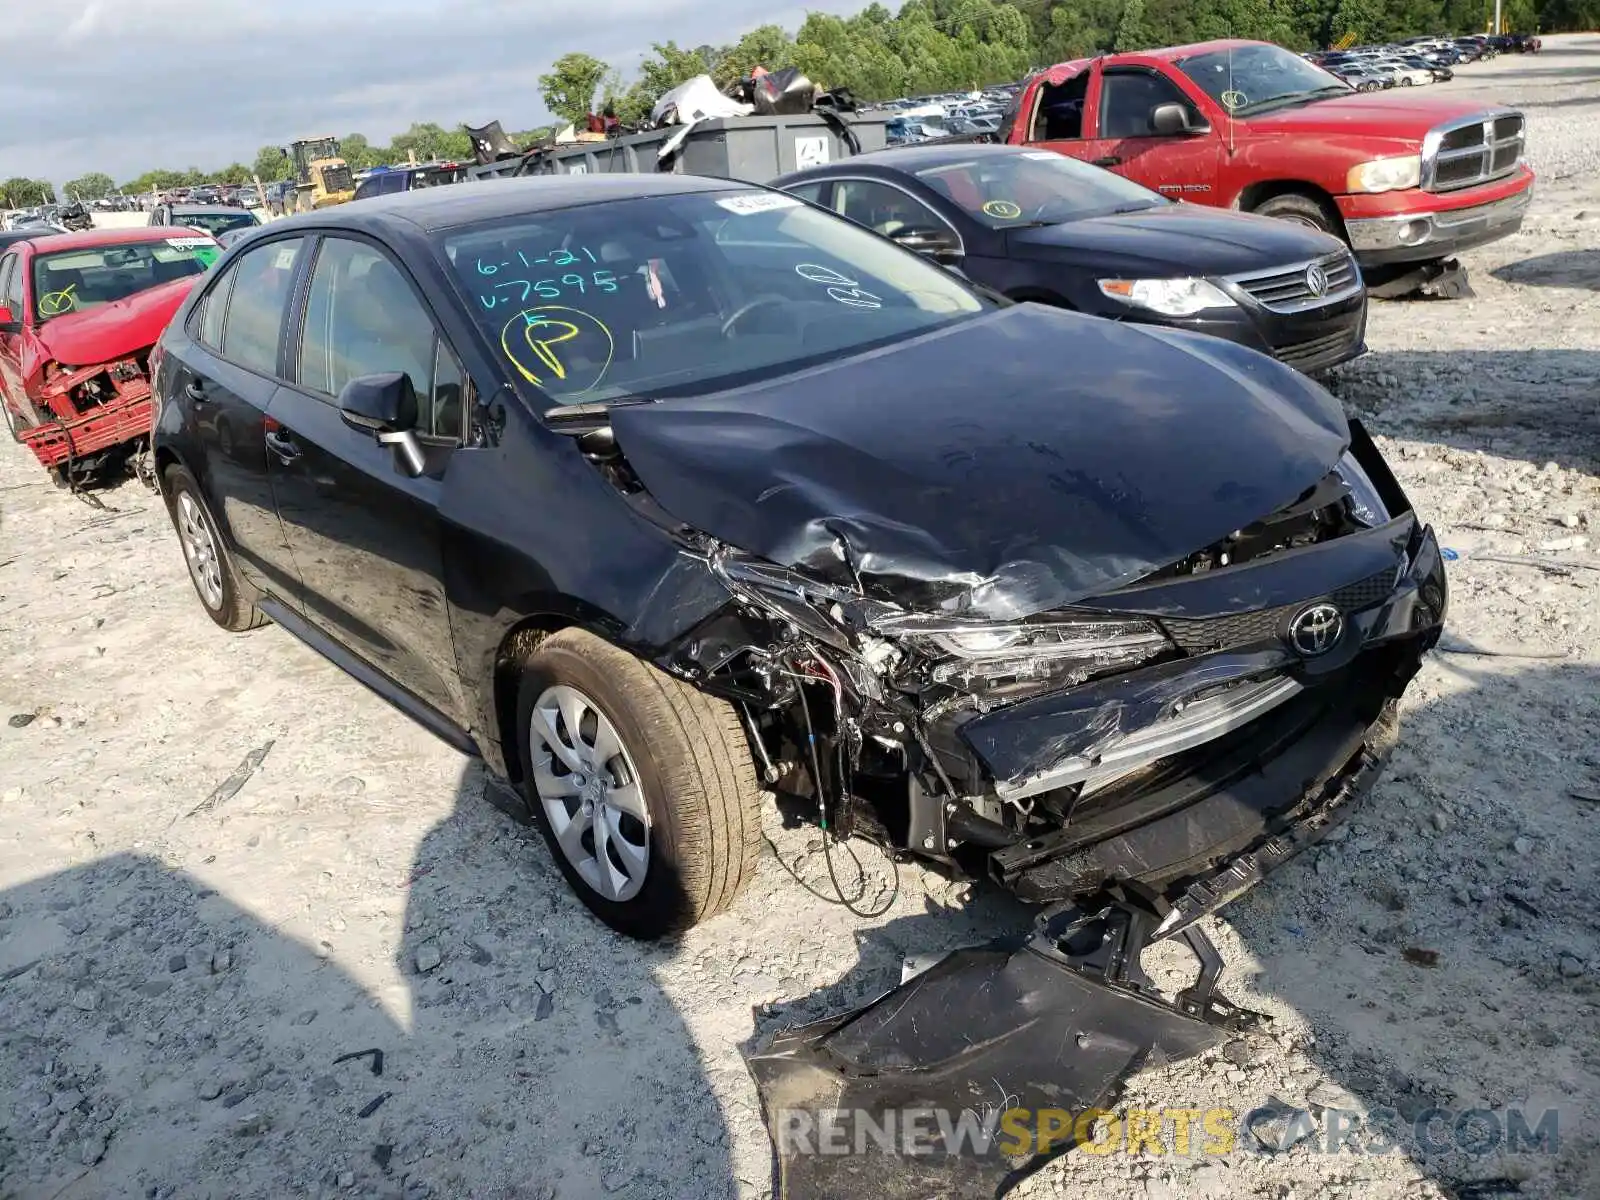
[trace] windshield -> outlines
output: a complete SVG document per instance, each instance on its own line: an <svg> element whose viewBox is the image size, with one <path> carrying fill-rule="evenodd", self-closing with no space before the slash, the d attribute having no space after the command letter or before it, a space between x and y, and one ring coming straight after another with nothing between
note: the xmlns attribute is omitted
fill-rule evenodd
<svg viewBox="0 0 1600 1200"><path fill-rule="evenodd" d="M33 290L36 319L41 324L52 318L118 301L139 292L170 281L202 273L220 255L220 248L211 237L172 237L160 242L95 247L37 256L33 265Z"/></svg>
<svg viewBox="0 0 1600 1200"><path fill-rule="evenodd" d="M1025 151L973 155L971 159L918 170L915 176L990 229L1056 223L1169 204L1164 197L1124 178L1060 154L1044 151Z"/></svg>
<svg viewBox="0 0 1600 1200"><path fill-rule="evenodd" d="M923 332L981 312L985 305L951 274L879 237L790 197L775 193L729 191L614 201L516 218L445 235L441 246L476 319L508 370L562 404L700 392L779 374Z"/></svg>
<svg viewBox="0 0 1600 1200"><path fill-rule="evenodd" d="M175 225L196 229L215 236L224 232L242 227L254 227L259 223L252 214L242 210L235 213L191 213L173 212L172 221Z"/></svg>
<svg viewBox="0 0 1600 1200"><path fill-rule="evenodd" d="M1177 60L1176 65L1217 102L1237 115L1327 96L1350 93L1351 89L1333 75L1278 46L1248 45L1228 51L1217 51Z"/></svg>

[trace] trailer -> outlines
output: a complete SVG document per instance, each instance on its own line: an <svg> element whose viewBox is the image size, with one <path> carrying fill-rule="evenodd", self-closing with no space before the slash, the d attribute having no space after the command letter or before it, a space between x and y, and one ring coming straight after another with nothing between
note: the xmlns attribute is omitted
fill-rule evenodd
<svg viewBox="0 0 1600 1200"><path fill-rule="evenodd" d="M688 125L669 126L627 136L564 143L471 168L465 172L467 182L503 177L532 175L672 172L764 183L792 171L821 165L887 147L886 113L844 116L814 112L796 116L748 116L707 120Z"/></svg>

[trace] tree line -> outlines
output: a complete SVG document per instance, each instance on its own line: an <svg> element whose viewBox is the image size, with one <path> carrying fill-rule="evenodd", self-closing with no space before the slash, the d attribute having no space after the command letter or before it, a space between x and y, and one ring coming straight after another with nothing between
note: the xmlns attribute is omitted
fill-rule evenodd
<svg viewBox="0 0 1600 1200"><path fill-rule="evenodd" d="M585 52L565 53L537 82L547 109L563 122L581 123L592 110L609 111L625 124L643 121L660 95L696 75L708 74L722 87L746 76L758 65L770 70L795 67L826 87L847 87L867 101L971 88L1019 79L1031 68L1108 51L1123 51L1226 37L1266 40L1300 51L1326 46L1349 36L1359 43L1381 43L1419 34L1483 32L1492 18L1495 0L907 0L896 13L876 1L849 18L812 12L794 33L772 24L755 29L732 44L684 48L671 41L655 44L633 79ZM341 139L341 154L355 170L409 160L471 160L473 151L465 130L422 122L382 146L355 132ZM219 171L152 170L122 184L123 192L139 193L200 184L286 179L291 170L281 147L262 147L251 164L233 163ZM1544 33L1600 28L1600 0L1501 0L1505 30ZM0 204L17 208L46 202L51 186L42 180L12 179L0 184ZM92 201L117 189L109 177L96 171L65 185L67 194ZM517 144L527 144L550 131L542 129L509 134Z"/></svg>

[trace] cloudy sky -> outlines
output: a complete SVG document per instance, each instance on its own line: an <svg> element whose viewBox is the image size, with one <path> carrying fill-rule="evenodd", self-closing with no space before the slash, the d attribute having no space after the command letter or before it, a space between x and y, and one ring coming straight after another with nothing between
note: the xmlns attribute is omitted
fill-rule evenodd
<svg viewBox="0 0 1600 1200"><path fill-rule="evenodd" d="M569 51L585 51L630 73L652 44L672 39L684 46L732 41L749 28L773 21L795 30L808 10L850 13L867 0L538 0L0 0L0 179L21 175L61 182L95 169L121 182L153 167L218 169L235 160L250 163L259 147L310 135L361 132L382 143L415 121L480 124L498 118L507 130L529 128L547 120L536 81L554 59Z"/></svg>

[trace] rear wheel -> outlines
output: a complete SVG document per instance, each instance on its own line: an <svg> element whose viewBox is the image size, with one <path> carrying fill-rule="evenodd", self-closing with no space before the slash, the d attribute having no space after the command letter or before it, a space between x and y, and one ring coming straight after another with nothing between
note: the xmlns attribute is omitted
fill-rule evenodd
<svg viewBox="0 0 1600 1200"><path fill-rule="evenodd" d="M655 938L682 930L727 908L754 870L758 856L760 795L746 737L733 707L677 681L622 650L582 630L569 629L548 637L527 663L518 692L518 729L526 799L561 871L586 906L615 930L638 938Z"/></svg>
<svg viewBox="0 0 1600 1200"><path fill-rule="evenodd" d="M267 619L254 604L254 599L239 577L234 563L192 475L183 466L173 465L165 473L165 491L169 512L178 536L192 583L208 614L216 624L232 632L241 632L267 624Z"/></svg>
<svg viewBox="0 0 1600 1200"><path fill-rule="evenodd" d="M1256 206L1253 211L1260 215L1292 221L1318 231L1339 236L1337 220L1324 203L1313 197L1300 193L1287 193L1272 197Z"/></svg>

